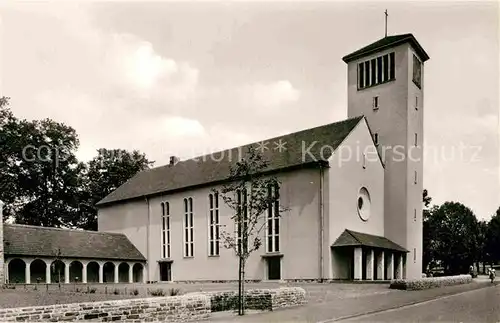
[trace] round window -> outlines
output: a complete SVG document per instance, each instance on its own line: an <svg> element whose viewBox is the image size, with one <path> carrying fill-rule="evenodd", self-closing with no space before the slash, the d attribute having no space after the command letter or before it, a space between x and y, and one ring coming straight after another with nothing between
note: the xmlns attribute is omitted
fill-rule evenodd
<svg viewBox="0 0 500 323"><path fill-rule="evenodd" d="M363 221L367 221L370 217L371 205L370 195L365 187L362 187L359 192L357 202L357 208L358 214Z"/></svg>

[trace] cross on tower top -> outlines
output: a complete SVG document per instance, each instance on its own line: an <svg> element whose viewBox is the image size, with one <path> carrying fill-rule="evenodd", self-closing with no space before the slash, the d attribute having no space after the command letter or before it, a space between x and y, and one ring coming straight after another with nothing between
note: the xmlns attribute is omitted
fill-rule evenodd
<svg viewBox="0 0 500 323"><path fill-rule="evenodd" d="M388 13L386 8L385 13L385 37L387 37L387 23Z"/></svg>

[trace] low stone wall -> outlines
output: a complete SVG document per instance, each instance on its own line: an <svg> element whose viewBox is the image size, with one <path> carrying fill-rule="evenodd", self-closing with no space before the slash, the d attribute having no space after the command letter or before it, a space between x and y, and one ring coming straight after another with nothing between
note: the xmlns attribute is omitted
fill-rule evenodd
<svg viewBox="0 0 500 323"><path fill-rule="evenodd" d="M467 284L472 282L472 278L471 275L459 275L455 276L431 277L426 278L406 280L395 280L391 281L390 287L391 289L410 290L418 290L435 288L454 285Z"/></svg>
<svg viewBox="0 0 500 323"><path fill-rule="evenodd" d="M64 304L19 308L0 309L0 322L15 321L46 322L71 321L122 321L126 322L159 321L178 322L197 321L209 318L211 312L215 312L237 310L238 304L238 291L224 291L222 292L205 292L193 293L180 296L146 298L82 303ZM303 288L295 287L288 288L248 290L245 294L245 308L259 310L273 310L293 306L301 305L306 303L306 293Z"/></svg>
<svg viewBox="0 0 500 323"><path fill-rule="evenodd" d="M108 321L141 322L146 320L175 322L196 321L208 318L210 314L210 297L206 295L184 295L182 296L162 297L111 301L67 304L21 308L0 309L0 322L13 321L47 322L70 321Z"/></svg>
<svg viewBox="0 0 500 323"><path fill-rule="evenodd" d="M245 292L245 309L256 310L268 310L270 311L282 308L306 304L306 293L304 289L299 287L285 287L287 288L269 289L252 289ZM220 291L218 292L209 292L205 294L210 295L212 312L229 311L238 309L238 291Z"/></svg>

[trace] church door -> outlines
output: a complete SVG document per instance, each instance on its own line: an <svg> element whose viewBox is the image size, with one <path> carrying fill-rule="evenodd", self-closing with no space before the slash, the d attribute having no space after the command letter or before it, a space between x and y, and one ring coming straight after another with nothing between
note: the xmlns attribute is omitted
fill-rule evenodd
<svg viewBox="0 0 500 323"><path fill-rule="evenodd" d="M170 281L172 280L171 271L171 263L169 262L162 262L158 265L160 265L160 281Z"/></svg>

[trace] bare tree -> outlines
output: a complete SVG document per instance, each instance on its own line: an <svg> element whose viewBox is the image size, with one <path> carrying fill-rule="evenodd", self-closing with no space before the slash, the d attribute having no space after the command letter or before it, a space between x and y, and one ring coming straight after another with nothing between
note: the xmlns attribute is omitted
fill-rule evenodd
<svg viewBox="0 0 500 323"><path fill-rule="evenodd" d="M225 248L234 250L239 260L238 291L238 315L244 315L244 297L245 265L251 253L258 250L262 244L262 230L267 226L266 215L269 210L278 217L287 210L281 206L279 196L280 181L274 176L265 173L269 166L269 162L253 148L249 148L246 156L236 163L230 166L230 174L228 182L222 186L220 192L215 189L215 194L220 194L224 202L233 212L231 217L234 227L228 230L222 229L219 235Z"/></svg>

